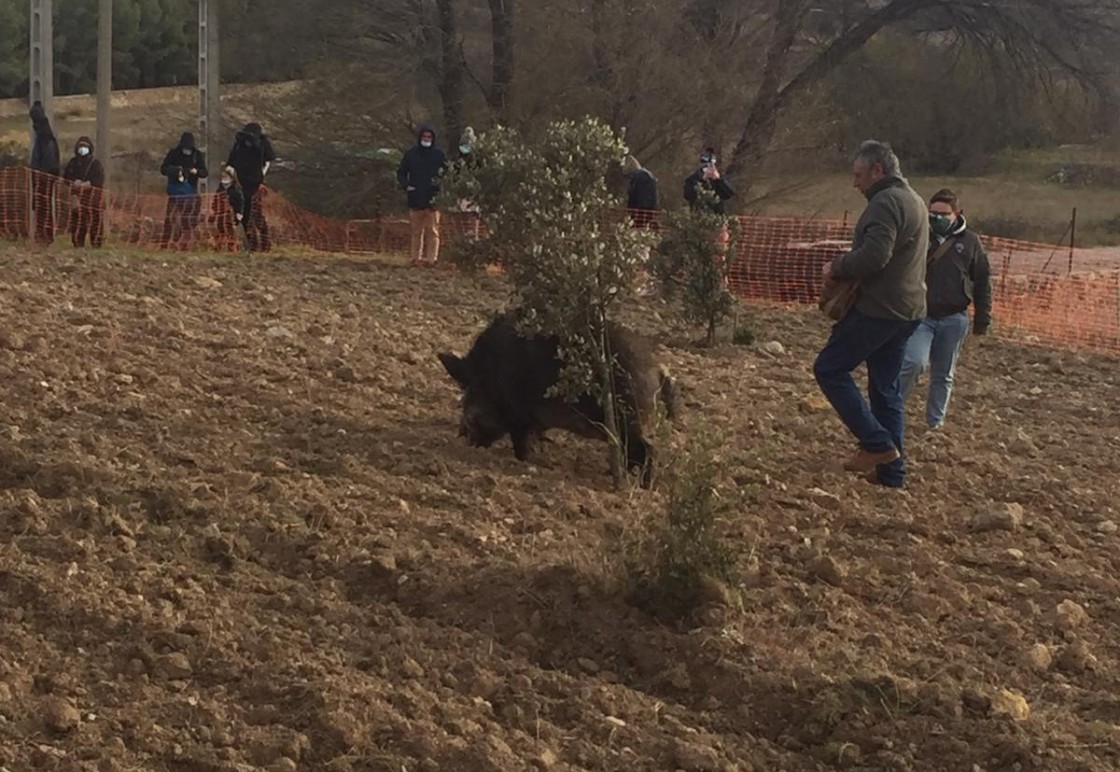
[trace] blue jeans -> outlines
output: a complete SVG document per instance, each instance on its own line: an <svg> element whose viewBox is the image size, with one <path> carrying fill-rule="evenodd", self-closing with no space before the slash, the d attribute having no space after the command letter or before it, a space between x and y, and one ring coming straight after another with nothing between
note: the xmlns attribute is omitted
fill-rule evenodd
<svg viewBox="0 0 1120 772"><path fill-rule="evenodd" d="M967 311L941 318L925 318L908 342L903 360L901 380L904 399L908 399L922 372L929 368L930 380L925 419L930 427L940 426L944 421L952 391L956 364L969 328Z"/></svg>
<svg viewBox="0 0 1120 772"><path fill-rule="evenodd" d="M906 344L919 322L879 319L867 316L853 309L834 326L830 338L814 363L814 374L822 391L846 426L857 439L861 448L872 453L885 452L895 448L903 455L904 416L904 402L900 388L900 372ZM877 468L879 482L892 487L902 487L906 473L905 456ZM859 392L851 373L862 363L867 364L869 401Z"/></svg>

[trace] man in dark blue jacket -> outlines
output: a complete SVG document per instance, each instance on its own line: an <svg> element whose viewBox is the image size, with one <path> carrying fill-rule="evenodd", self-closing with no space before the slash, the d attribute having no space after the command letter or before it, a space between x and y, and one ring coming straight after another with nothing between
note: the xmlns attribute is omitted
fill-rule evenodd
<svg viewBox="0 0 1120 772"><path fill-rule="evenodd" d="M418 133L418 142L405 153L397 172L398 183L407 194L407 205L410 211L411 241L411 257L413 264L435 264L438 259L440 240L439 230L440 214L434 203L434 199L439 190L439 177L446 161L445 153L435 146L435 130L430 124L422 124Z"/></svg>
<svg viewBox="0 0 1120 772"><path fill-rule="evenodd" d="M41 102L36 101L30 109L30 117L33 125L34 135L30 164L32 171L32 205L35 216L35 240L45 245L51 245L54 237L54 219L55 193L58 177L61 171L60 151L57 140Z"/></svg>
<svg viewBox="0 0 1120 772"><path fill-rule="evenodd" d="M178 144L167 153L161 167L161 173L167 180L168 203L165 212L165 220L159 246L164 249L169 246L175 227L179 227L177 246L189 250L193 244L195 231L201 209L201 201L198 191L199 180L208 176L205 157L196 147L194 135L190 132L183 132Z"/></svg>

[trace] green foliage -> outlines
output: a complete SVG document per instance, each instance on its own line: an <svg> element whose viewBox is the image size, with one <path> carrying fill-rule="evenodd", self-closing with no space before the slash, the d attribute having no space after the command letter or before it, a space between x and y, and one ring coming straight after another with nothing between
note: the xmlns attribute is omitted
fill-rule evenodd
<svg viewBox="0 0 1120 772"><path fill-rule="evenodd" d="M616 484L621 484L619 415L613 379L615 362L607 340L607 326L617 300L633 286L643 253L651 238L647 232L632 228L606 184L606 171L624 159L629 150L607 125L593 118L555 122L547 126L539 140L530 141L515 130L498 127L478 138L472 163L454 165L445 177L442 196L444 206L466 198L479 208L489 234L482 240L465 242L458 251L458 258L466 267L499 262L512 282L522 314L521 329L527 334L557 335L563 368L554 393L572 398L585 391L598 395L604 406L606 431L615 439L612 466Z"/></svg>
<svg viewBox="0 0 1120 772"><path fill-rule="evenodd" d="M0 97L16 96L21 88L26 91L28 79L27 73L29 54L28 48L29 30L29 4L24 0L0 0L0 30L4 30L0 37Z"/></svg>
<svg viewBox="0 0 1120 772"><path fill-rule="evenodd" d="M195 0L134 0L113 3L113 87L119 89L195 83L197 75L196 45L197 7ZM67 0L54 3L55 93L59 95L92 93L96 86L98 12L98 0ZM0 27L5 33L0 44L0 98L25 96L28 88L28 3L24 0L0 0Z"/></svg>
<svg viewBox="0 0 1120 772"><path fill-rule="evenodd" d="M464 198L479 206L489 237L460 245L456 255L468 267L499 262L511 280L520 306L527 311L523 324L525 331L559 336L565 366L559 391L569 397L585 389L601 389L601 377L610 354L604 346L605 325L617 300L632 287L644 247L650 244L650 234L630 227L604 181L607 168L625 159L627 147L606 125L592 118L549 124L539 141L530 142L516 130L499 127L478 138L472 165L455 165L445 177L442 196L445 206Z"/></svg>
<svg viewBox="0 0 1120 772"><path fill-rule="evenodd" d="M689 323L705 327L707 344L713 343L718 324L733 313L736 304L727 284L728 256L734 254L738 231L737 221L713 212L705 205L669 213L665 223L665 237L651 258L651 272L660 283L664 294L670 298L679 293L684 317ZM702 204L709 203L707 196L715 197L710 191L699 190ZM721 234L726 230L731 238L726 245L721 244Z"/></svg>
<svg viewBox="0 0 1120 772"><path fill-rule="evenodd" d="M710 434L700 434L691 447L680 452L673 458L668 473L669 492L664 517L644 538L650 539L631 559L627 569L634 586L634 599L640 605L654 612L676 617L688 616L710 603L728 603L730 594L726 587L734 580L735 550L719 533L719 523L732 513L733 503L722 495L717 486L719 469L715 449L723 443Z"/></svg>
<svg viewBox="0 0 1120 772"><path fill-rule="evenodd" d="M757 337L753 327L748 324L741 323L736 326L732 334L732 343L741 346L749 346L753 344Z"/></svg>

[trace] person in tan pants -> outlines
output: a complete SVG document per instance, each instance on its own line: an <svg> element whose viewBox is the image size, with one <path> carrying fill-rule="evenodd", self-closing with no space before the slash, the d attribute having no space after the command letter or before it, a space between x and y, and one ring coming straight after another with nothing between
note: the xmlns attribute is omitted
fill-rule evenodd
<svg viewBox="0 0 1120 772"><path fill-rule="evenodd" d="M432 264L437 263L440 245L440 211L432 207L425 209L410 209L411 247L410 253L412 262L416 264Z"/></svg>
<svg viewBox="0 0 1120 772"><path fill-rule="evenodd" d="M407 204L410 211L411 245L411 257L413 264L435 264L438 259L440 240L439 236L440 214L433 201L439 190L439 177L446 162L446 155L435 144L435 130L430 124L421 124L418 134L418 142L405 153L397 172L398 184L407 192Z"/></svg>

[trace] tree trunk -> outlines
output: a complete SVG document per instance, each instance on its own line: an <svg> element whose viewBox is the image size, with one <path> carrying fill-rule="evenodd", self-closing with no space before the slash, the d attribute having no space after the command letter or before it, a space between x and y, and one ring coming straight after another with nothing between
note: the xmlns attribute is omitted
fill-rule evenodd
<svg viewBox="0 0 1120 772"><path fill-rule="evenodd" d="M606 37L609 25L606 16L605 0L591 0L592 24L592 53L594 68L593 78L596 85L602 89L604 93L613 99L614 73Z"/></svg>
<svg viewBox="0 0 1120 772"><path fill-rule="evenodd" d="M458 38L458 29L453 0L436 0L439 24L441 51L440 79L438 87L443 105L445 131L450 147L457 143L464 128L464 100L463 91L464 69Z"/></svg>
<svg viewBox="0 0 1120 772"><path fill-rule="evenodd" d="M762 85L753 103L741 136L736 145L727 169L728 177L747 178L736 183L744 198L751 187L751 179L759 172L762 160L773 141L779 114L792 98L818 82L833 70L850 54L862 47L879 31L889 24L908 18L923 8L926 0L893 0L879 10L864 17L834 40L787 83L779 87L788 58L789 49L799 32L806 3L799 1L781 3L773 40L769 49Z"/></svg>
<svg viewBox="0 0 1120 772"><path fill-rule="evenodd" d="M514 0L489 0L492 36L492 81L487 100L495 120L499 123L508 125L511 119L512 109L512 85L515 69L514 8Z"/></svg>
<svg viewBox="0 0 1120 772"><path fill-rule="evenodd" d="M597 332L599 344L595 363L600 387L604 414L604 424L608 434L608 442L610 450L610 470L615 490L621 490L625 480L624 441L617 412L616 390L614 380L613 353L610 347L605 310L600 309L595 324L600 328Z"/></svg>

